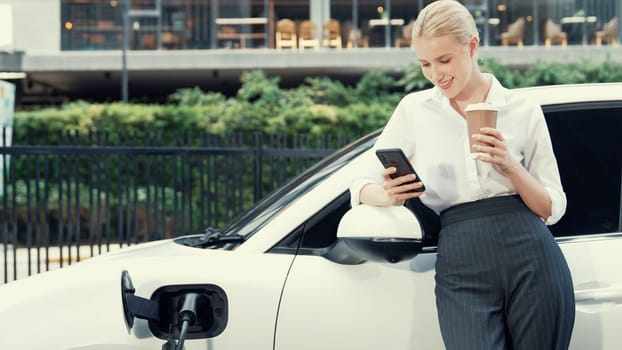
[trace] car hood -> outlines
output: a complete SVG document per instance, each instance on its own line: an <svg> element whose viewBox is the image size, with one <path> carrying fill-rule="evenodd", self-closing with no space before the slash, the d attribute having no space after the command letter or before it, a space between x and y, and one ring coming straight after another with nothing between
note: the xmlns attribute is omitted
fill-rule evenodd
<svg viewBox="0 0 622 350"><path fill-rule="evenodd" d="M0 286L0 349L126 350L161 349L165 340L154 337L146 320L136 319L131 330L126 325L121 294L122 271L128 271L134 287L136 296L149 299L161 288L169 286L215 285L223 290L230 306L226 331L211 340L216 348L245 348L247 339L253 339L258 348L270 348L274 340L274 327L282 288L294 255L219 249L202 249L181 245L172 240L146 243L105 254L57 270L46 272ZM196 339L194 344L200 348L206 343L201 339Z"/></svg>
<svg viewBox="0 0 622 350"><path fill-rule="evenodd" d="M121 274L123 270L129 271L133 280L137 295L147 298L165 281L170 284L180 283L191 283L199 279L196 268L187 269L196 265L213 259L220 261L223 254L231 255L230 251L194 248L180 245L171 240L163 240L137 245L101 255L58 270L50 271L12 282L0 287L0 325L3 335L0 339L0 349L125 349L130 350L159 348L164 341L152 337L146 321L137 319L132 330L128 329L124 319L121 298ZM150 341L143 340L151 337Z"/></svg>

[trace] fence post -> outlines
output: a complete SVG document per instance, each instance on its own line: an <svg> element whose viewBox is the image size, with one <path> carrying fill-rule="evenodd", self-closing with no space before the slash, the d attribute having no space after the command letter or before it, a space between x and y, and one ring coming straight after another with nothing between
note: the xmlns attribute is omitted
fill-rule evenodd
<svg viewBox="0 0 622 350"><path fill-rule="evenodd" d="M262 138L262 133L258 132L254 132L254 150L253 169L254 199L254 203L256 203L261 199L262 195L262 165L263 161Z"/></svg>

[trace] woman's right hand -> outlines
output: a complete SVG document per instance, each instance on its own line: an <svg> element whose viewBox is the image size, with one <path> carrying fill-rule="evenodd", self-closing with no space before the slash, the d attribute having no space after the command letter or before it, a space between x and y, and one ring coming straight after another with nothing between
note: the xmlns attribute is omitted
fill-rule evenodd
<svg viewBox="0 0 622 350"><path fill-rule="evenodd" d="M421 188L423 185L421 181L411 182L417 180L416 176L413 173L392 179L391 176L398 170L394 167L389 167L383 172L384 184L384 190L391 201L392 205L403 205L406 200L419 197L424 192L408 192Z"/></svg>

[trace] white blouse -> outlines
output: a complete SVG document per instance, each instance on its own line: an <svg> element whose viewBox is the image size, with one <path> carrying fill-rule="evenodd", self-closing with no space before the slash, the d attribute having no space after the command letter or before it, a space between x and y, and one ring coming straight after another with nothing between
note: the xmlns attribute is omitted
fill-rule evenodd
<svg viewBox="0 0 622 350"><path fill-rule="evenodd" d="M451 107L449 100L438 88L412 93L402 98L373 148L401 148L409 158L427 189L420 197L421 201L438 214L443 210L458 204L496 196L517 194L513 184L490 164L471 158L465 119ZM493 75L485 74L486 78L492 80L491 88L486 101L498 107L497 129L503 134L508 151L546 188L552 201L552 215L544 221L548 225L556 223L564 214L566 207L566 197L561 184L559 172L543 113L539 105L503 87ZM383 170L378 160L376 165L369 168L362 179L355 181L350 188L352 205L359 205L359 193L363 186L371 182L384 183L381 175Z"/></svg>

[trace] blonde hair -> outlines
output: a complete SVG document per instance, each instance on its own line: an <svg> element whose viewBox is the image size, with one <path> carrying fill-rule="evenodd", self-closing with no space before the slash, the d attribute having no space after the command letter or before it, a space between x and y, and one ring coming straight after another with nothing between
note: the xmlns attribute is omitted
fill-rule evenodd
<svg viewBox="0 0 622 350"><path fill-rule="evenodd" d="M455 0L438 0L426 6L419 14L414 24L412 34L413 39L422 38L434 38L447 35L452 36L461 44L468 44L472 37L477 37L479 40L479 36L475 22L471 14L462 4Z"/></svg>

